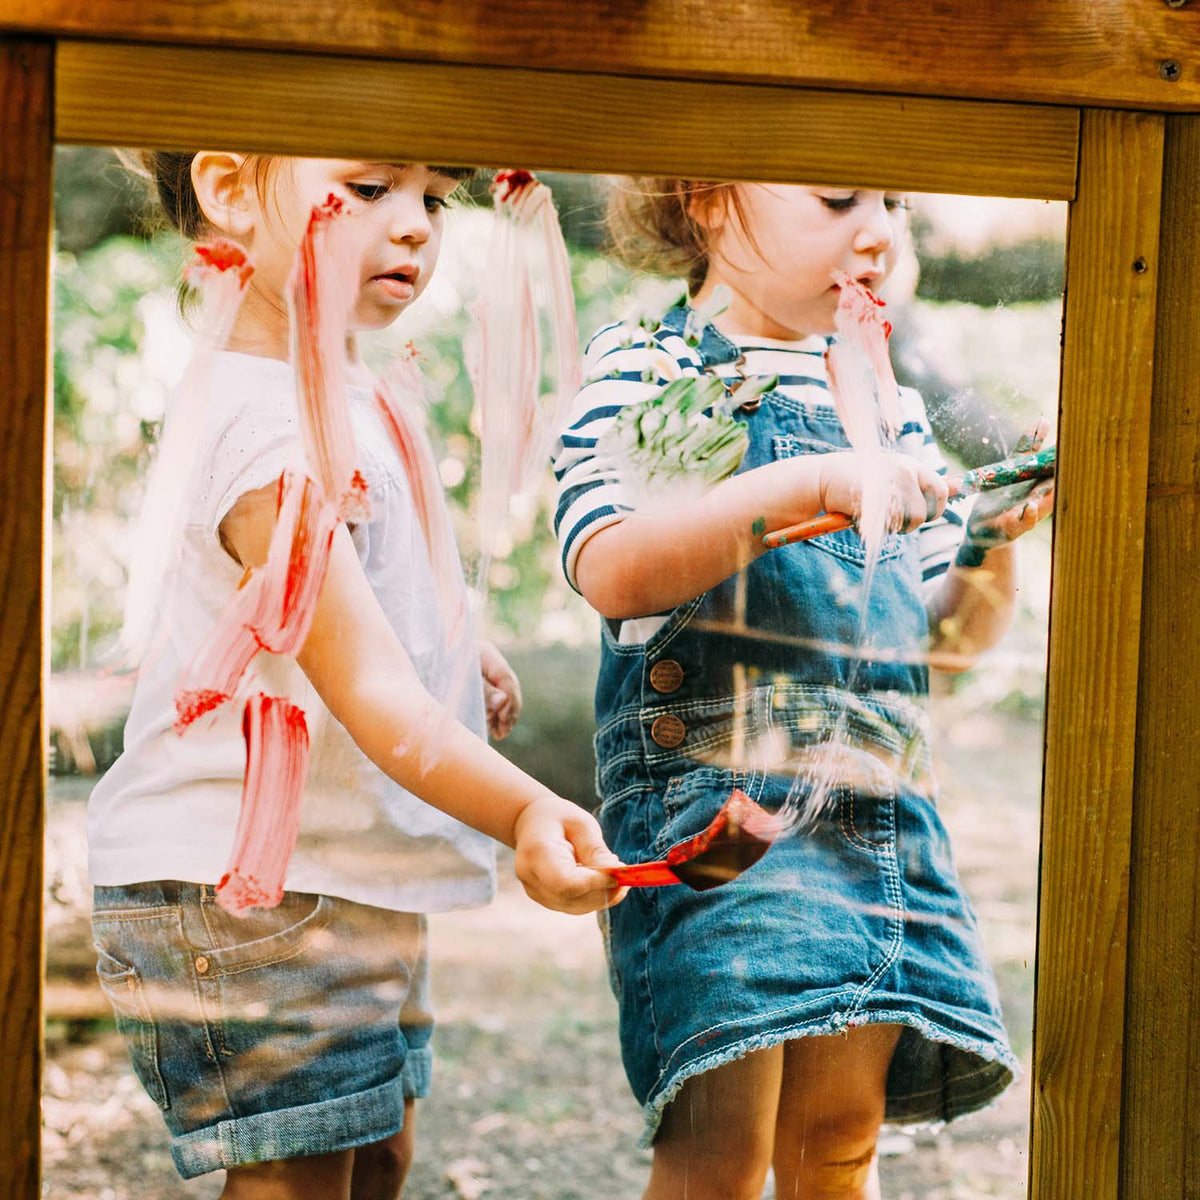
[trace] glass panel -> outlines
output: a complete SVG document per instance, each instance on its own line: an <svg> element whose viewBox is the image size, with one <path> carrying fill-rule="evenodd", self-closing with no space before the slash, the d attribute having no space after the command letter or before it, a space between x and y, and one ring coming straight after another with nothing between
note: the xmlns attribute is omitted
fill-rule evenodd
<svg viewBox="0 0 1200 1200"><path fill-rule="evenodd" d="M719 1132L783 1099L778 1178L768 1170L764 1196L796 1195L794 1146L820 1157L824 1116L848 1115L868 1151L889 1061L890 1114L877 1143L883 1196L964 1200L1025 1191L1041 737L1050 569L1049 521L1020 537L1015 594L994 522L971 526L980 553L959 553L963 525L924 519L946 499L939 486L904 474L912 532L890 532L873 484L901 458L945 465L947 480L1015 454L1023 430L1056 414L1065 205L995 199L750 186L678 191L672 182L547 173L563 232L580 351L557 323L555 227L519 178L501 187L527 206L497 218L484 171L463 182L441 217L452 178L366 164L334 179L351 208L394 207L396 224L370 244L314 251L318 280L295 294L313 311L347 260L363 358L343 381L371 515L343 497L354 553L427 688L472 720L474 619L520 677L524 711L498 749L554 793L596 811L596 703L603 830L629 863L655 861L703 830L735 788L758 805L735 811L748 838L675 864L684 883L636 890L600 924L616 954L611 973L596 919L551 911L526 897L502 846L496 900L481 909L480 850L365 771L351 739L373 737L367 709L413 716L372 745L419 794L459 761L449 721L422 722L392 699L416 694L408 677L344 679L371 614L344 625L336 652L310 662L314 693L285 655L260 654L225 702L176 738L172 697L202 633L266 573L237 588L263 527L238 498L271 486L303 441L282 307L294 242L262 248L225 352L196 346L217 329L211 281L181 311L176 286L190 253L111 151L58 151L50 802L47 828L46 1197L220 1194L221 1139L195 1132L227 1119L225 1146L278 1126L290 1157L324 1148L313 1113L247 1120L247 1114L343 1099L370 1142L391 1131L401 1059L422 1092L428 1013L412 982L416 934L388 912L427 908L434 984L433 1087L418 1105L416 1156L404 1196L633 1197L674 1168L708 1181L770 1165L719 1150ZM242 711L270 754L259 797L286 824L287 711L246 706L259 687L304 709L311 752L300 837L283 905L230 916L280 863L285 834L233 839L244 770ZM154 535L173 607L151 606L140 677L118 650L131 563ZM199 886L102 894L100 978L90 921L87 797L118 758L136 684L147 708L130 719L131 750L92 803L92 867L111 888L166 876ZM303 211L329 166L308 161L244 181L270 222ZM779 526L860 502L857 525L714 570ZM695 1076L672 1103L658 1151L638 1147L645 1121L622 1064L621 1041L641 1101ZM826 295L836 265L879 292L888 307L847 321L853 281ZM747 1083L723 1063L786 1041L787 1058ZM170 397L201 401L170 459L161 421ZM279 640L297 626L255 593L254 636ZM662 386L675 377L720 380L692 413ZM597 612L564 578L555 514L584 593L610 614L605 651ZM368 380L391 378L403 461ZM152 521L140 517L155 457L171 461ZM777 480L743 524L748 476L760 467ZM468 591L431 565L453 535ZM300 323L293 336L318 369L331 351ZM1009 1088L991 1065L1008 1047L1026 1075ZM926 707L926 601L939 609ZM651 422L612 426L617 412L647 400ZM622 530L643 531L610 561L601 548ZM423 223L445 231L436 276ZM340 993L349 963L376 979ZM242 867L241 889L212 890L229 867ZM883 314L899 393L887 391ZM990 1012L994 975L1008 1044ZM825 346L835 331L834 381L829 391ZM696 305L677 309L690 269ZM636 559L638 546L662 544L660 560ZM723 222L752 236L715 242ZM1011 629L992 621L1015 595ZM881 452L862 468L863 437Z"/></svg>

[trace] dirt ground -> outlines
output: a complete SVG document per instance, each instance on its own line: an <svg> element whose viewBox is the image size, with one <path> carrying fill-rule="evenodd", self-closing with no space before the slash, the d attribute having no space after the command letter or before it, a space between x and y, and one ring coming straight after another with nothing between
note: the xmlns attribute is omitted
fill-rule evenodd
<svg viewBox="0 0 1200 1200"><path fill-rule="evenodd" d="M408 1200L636 1200L648 1175L649 1153L636 1147L641 1121L618 1060L616 1018L594 921L549 913L526 900L503 858L501 897L486 911L438 916L433 922L438 1016L434 1091L418 1113L418 1156L405 1195ZM184 1183L174 1174L158 1112L133 1078L92 976L83 857L85 780L54 780L47 835L48 895L47 1065L44 1098L45 1200L156 1200L216 1198L223 1187L220 1174ZM939 720L942 808L996 968L1015 1047L1027 1065L1030 1044L1041 734L1038 722L991 715ZM888 1200L969 1200L1025 1194L1028 1088L1023 1081L990 1109L937 1132L884 1131L880 1167Z"/></svg>

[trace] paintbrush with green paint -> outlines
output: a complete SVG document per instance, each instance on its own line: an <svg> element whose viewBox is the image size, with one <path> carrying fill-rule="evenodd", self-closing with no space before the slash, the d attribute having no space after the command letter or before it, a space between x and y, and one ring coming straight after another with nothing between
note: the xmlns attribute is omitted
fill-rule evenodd
<svg viewBox="0 0 1200 1200"><path fill-rule="evenodd" d="M1021 483L1049 478L1055 474L1056 447L1051 446L1032 453L1015 456L948 478L949 499L957 499ZM765 534L762 541L767 548L774 548L806 540L820 535L850 528L854 522L848 514L833 512Z"/></svg>

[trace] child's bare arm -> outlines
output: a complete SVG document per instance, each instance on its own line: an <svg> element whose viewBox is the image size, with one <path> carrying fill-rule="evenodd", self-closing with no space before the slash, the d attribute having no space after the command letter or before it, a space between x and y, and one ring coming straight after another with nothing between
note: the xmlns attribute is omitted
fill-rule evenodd
<svg viewBox="0 0 1200 1200"><path fill-rule="evenodd" d="M580 550L576 565L576 579L581 592L601 614L612 619L625 619L665 611L699 596L763 553L762 533L804 521L824 511L859 514L863 480L871 473L887 473L893 498L894 528L912 529L941 512L946 500L946 485L937 474L905 455L833 453L779 460L725 479L696 500L673 507L638 512L593 534Z"/></svg>
<svg viewBox="0 0 1200 1200"><path fill-rule="evenodd" d="M617 860L604 845L597 823L586 811L547 790L442 711L420 681L407 654L370 589L346 526L336 527L328 571L308 637L296 659L335 718L342 723L361 750L397 783L449 814L517 850L516 870L530 896L549 907L574 912L592 911L620 899L607 876L578 864L614 864ZM275 487L243 495L221 524L222 543L243 565L256 566L264 563L275 518ZM418 738L431 731L441 739L434 754L423 754Z"/></svg>

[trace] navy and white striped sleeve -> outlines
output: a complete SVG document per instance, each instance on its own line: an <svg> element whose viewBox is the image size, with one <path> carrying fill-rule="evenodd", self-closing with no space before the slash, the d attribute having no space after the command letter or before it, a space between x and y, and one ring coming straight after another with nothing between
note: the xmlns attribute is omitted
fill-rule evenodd
<svg viewBox="0 0 1200 1200"><path fill-rule="evenodd" d="M921 526L917 532L924 598L928 602L940 587L943 577L953 562L965 531L965 521L970 509L970 499L958 499L950 502L938 518ZM904 423L898 441L899 447L942 475L948 474L947 463L933 435L922 398L915 389L902 388L900 392Z"/></svg>
<svg viewBox="0 0 1200 1200"><path fill-rule="evenodd" d="M568 583L578 591L574 570L581 548L592 535L623 518L634 508L613 465L600 463L595 454L596 442L607 432L621 407L651 398L668 380L663 374L663 348L659 342L645 343L645 333L633 326L615 324L602 328L588 344L583 363L584 385L568 410L567 425L556 441L553 452L553 464L557 486L554 522L559 546L561 565Z"/></svg>

